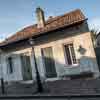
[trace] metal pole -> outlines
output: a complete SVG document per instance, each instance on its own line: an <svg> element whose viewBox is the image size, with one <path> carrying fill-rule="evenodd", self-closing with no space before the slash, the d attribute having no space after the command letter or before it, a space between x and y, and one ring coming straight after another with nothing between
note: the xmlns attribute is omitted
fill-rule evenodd
<svg viewBox="0 0 100 100"><path fill-rule="evenodd" d="M1 72L1 90L2 94L5 94L5 88L3 76L3 69L1 63L1 55L0 58L0 64L1 70L0 68Z"/></svg>
<svg viewBox="0 0 100 100"><path fill-rule="evenodd" d="M4 80L5 79L1 78L1 90L2 94L5 94L5 91Z"/></svg>
<svg viewBox="0 0 100 100"><path fill-rule="evenodd" d="M37 87L37 92L43 92L43 87L41 81L39 72L37 66L35 55L34 47L32 45L32 49L34 60L36 73L36 77Z"/></svg>

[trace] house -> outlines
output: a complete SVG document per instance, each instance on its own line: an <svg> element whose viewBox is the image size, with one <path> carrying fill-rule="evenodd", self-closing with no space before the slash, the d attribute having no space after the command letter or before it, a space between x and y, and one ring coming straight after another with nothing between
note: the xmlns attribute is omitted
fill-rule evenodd
<svg viewBox="0 0 100 100"><path fill-rule="evenodd" d="M35 80L36 75L35 68L35 59L41 79L58 79L64 77L71 79L75 76L83 77L83 76L96 78L99 77L99 71L93 46L91 38L91 35L88 28L87 19L79 9L70 12L60 16L54 17L50 16L48 20L45 20L44 12L41 8L37 8L36 10L37 20L37 24L28 26L15 34L9 37L4 41L0 44L0 66L1 70L0 74L2 78L3 77L5 81L9 81L28 80Z"/></svg>

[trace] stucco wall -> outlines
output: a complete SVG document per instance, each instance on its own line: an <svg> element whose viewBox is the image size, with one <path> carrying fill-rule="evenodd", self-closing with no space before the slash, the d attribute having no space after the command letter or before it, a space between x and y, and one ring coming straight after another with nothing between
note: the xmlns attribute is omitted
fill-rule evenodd
<svg viewBox="0 0 100 100"><path fill-rule="evenodd" d="M35 48L35 52L36 60L39 71L40 74L42 78L45 78L45 70L41 53L41 48L50 47L52 47L53 51L53 56L55 61L55 65L58 78L59 77L63 75L80 74L78 73L84 72L91 71L95 73L95 77L97 77L99 76L99 72L96 60L95 54L92 43L90 35L90 33L88 32L74 36L63 38L65 39L58 40L51 42L39 45L34 47ZM32 54L32 50L31 48L27 48L22 50L16 51L9 53L5 53L1 55L1 65L3 68L3 75L4 79L8 81L13 80L22 80L23 78L22 73L21 69L22 70L21 66L22 66L20 58L20 54L22 53L29 52L30 57L31 61L32 73L33 80L35 80L35 76L36 76L35 72L35 68L34 61ZM63 44L67 44L68 43L73 43L75 51L76 57L78 63L76 65L70 66L66 65L65 60L63 46ZM12 55L14 64L14 73L12 74L8 74L7 71L7 65L6 58ZM81 46L85 51L84 55L79 52L79 46Z"/></svg>
<svg viewBox="0 0 100 100"><path fill-rule="evenodd" d="M95 77L99 75L99 72L97 64L95 55L91 39L90 34L91 33L87 32L82 34L74 36L73 36L69 38L66 38L59 40L47 43L37 46L35 46L35 48L38 52L36 54L39 59L38 60L38 64L43 65L42 62L41 54L41 50L40 50L41 48L50 47L50 45L53 49L53 54L55 61L55 65L58 77L59 76L72 74L76 74L78 73L90 71L95 73ZM78 64L73 66L67 66L65 63L65 59L63 49L63 44L65 44L66 43L73 43L74 45L75 50L76 58L78 62ZM85 51L84 54L81 54L78 49L79 49L79 48L80 44L81 46Z"/></svg>
<svg viewBox="0 0 100 100"><path fill-rule="evenodd" d="M99 76L99 71L96 60L95 54L92 43L91 36L88 29L87 22L82 23L84 24L77 25L74 27L65 28L59 31L55 31L51 33L50 32L46 35L41 36L36 38L35 40L35 44L36 43L34 47L35 49L35 54L40 75L45 78L45 70L43 61L41 53L41 48L49 47L51 46L53 50L53 56L55 61L55 65L58 78L59 77L63 75L78 74L82 72L90 71L94 72L94 76L97 77ZM35 68L34 61L32 54L32 50L28 42L29 41L23 41L22 43L14 45L15 46L6 47L8 48L3 49L3 52L0 57L1 57L1 61L0 68L3 68L3 76L5 79L6 80L21 80L23 79L22 72L22 67L20 56L21 53L29 52L31 62L32 72L32 76L34 81L36 76L35 72ZM76 57L78 63L76 65L72 66L67 66L65 62L65 59L63 49L63 44L67 43L73 43L75 51ZM7 66L6 57L12 55L13 55L14 61L14 73L10 75L7 74ZM79 50L80 45L84 52L84 54L80 53Z"/></svg>
<svg viewBox="0 0 100 100"><path fill-rule="evenodd" d="M1 61L0 66L2 68L1 77L3 77L5 81L11 81L22 80L21 66L20 58L19 55L14 54L10 53L8 54L2 54L0 57L1 57ZM11 73L8 73L7 68L8 68L7 63L7 57L10 57L8 56L12 56L13 60L13 73L9 74Z"/></svg>

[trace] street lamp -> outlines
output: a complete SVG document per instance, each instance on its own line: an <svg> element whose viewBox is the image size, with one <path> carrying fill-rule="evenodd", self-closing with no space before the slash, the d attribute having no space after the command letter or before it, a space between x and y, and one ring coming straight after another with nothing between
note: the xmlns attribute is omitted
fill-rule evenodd
<svg viewBox="0 0 100 100"><path fill-rule="evenodd" d="M3 76L3 69L1 63L1 49L0 52L0 64L1 76L1 90L2 94L5 94L5 89Z"/></svg>
<svg viewBox="0 0 100 100"><path fill-rule="evenodd" d="M35 55L34 47L35 43L34 39L30 38L32 39L29 39L29 42L32 48L32 50L34 61L36 73L36 77L37 87L37 92L43 92L43 87L41 81L40 76L37 65Z"/></svg>

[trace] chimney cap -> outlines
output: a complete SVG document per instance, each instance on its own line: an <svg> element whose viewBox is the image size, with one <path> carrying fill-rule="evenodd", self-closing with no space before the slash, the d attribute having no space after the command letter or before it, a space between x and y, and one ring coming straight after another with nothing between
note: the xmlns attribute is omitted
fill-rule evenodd
<svg viewBox="0 0 100 100"><path fill-rule="evenodd" d="M49 16L49 19L52 19L53 17L54 16Z"/></svg>
<svg viewBox="0 0 100 100"><path fill-rule="evenodd" d="M43 12L44 12L42 8L40 6L36 8L36 12L42 11Z"/></svg>

